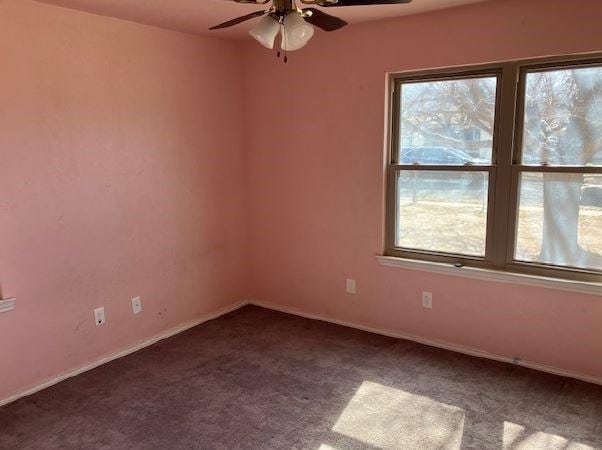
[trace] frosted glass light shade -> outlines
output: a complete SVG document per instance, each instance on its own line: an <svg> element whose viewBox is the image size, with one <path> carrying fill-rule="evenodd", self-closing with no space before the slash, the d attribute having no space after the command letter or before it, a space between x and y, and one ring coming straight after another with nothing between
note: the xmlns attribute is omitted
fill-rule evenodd
<svg viewBox="0 0 602 450"><path fill-rule="evenodd" d="M315 30L313 26L304 20L301 14L297 12L290 12L284 20L281 46L283 50L292 51L300 49L304 47L314 35Z"/></svg>
<svg viewBox="0 0 602 450"><path fill-rule="evenodd" d="M250 30L249 34L265 47L269 49L273 49L275 40L280 30L280 25L278 21L271 16L267 15L261 19L257 26Z"/></svg>

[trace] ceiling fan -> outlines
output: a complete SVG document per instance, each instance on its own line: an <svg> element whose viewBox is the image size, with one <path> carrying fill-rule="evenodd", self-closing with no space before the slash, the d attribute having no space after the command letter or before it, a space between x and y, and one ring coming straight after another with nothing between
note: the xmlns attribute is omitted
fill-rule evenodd
<svg viewBox="0 0 602 450"><path fill-rule="evenodd" d="M239 3L258 5L272 3L269 9L257 11L251 13L209 28L213 30L227 28L258 17L263 17L259 23L249 32L257 41L267 48L273 49L277 35L282 31L281 49L286 52L297 50L305 46L313 36L315 26L326 31L335 31L347 25L346 21L326 13L316 7L298 8L297 3L305 5L314 5L322 7L336 7L377 5L409 3L413 0L230 0Z"/></svg>

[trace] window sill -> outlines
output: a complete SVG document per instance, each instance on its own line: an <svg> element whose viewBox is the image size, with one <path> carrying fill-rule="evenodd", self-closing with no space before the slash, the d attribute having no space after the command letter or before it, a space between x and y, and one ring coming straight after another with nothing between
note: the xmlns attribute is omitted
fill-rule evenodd
<svg viewBox="0 0 602 450"><path fill-rule="evenodd" d="M12 298L14 299L0 300L0 313L2 313L10 311L14 309L16 301L16 299Z"/></svg>
<svg viewBox="0 0 602 450"><path fill-rule="evenodd" d="M489 281L547 288L566 291L597 295L602 295L602 283L586 282L544 277L531 275L498 271L494 270L471 267L456 267L449 264L378 255L376 258L378 262L382 266L424 271L434 273Z"/></svg>

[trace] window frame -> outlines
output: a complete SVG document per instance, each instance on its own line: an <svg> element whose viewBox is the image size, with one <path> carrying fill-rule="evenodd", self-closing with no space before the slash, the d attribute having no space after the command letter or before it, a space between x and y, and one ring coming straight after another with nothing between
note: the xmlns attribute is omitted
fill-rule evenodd
<svg viewBox="0 0 602 450"><path fill-rule="evenodd" d="M575 67L602 67L602 53L510 61L497 63L389 74L389 89L390 93L386 168L385 243L384 256L496 270L505 272L572 280L601 282L602 271L514 260L514 256L519 208L519 189L520 175L525 172L602 173L602 166L538 166L521 164L524 124L526 81L527 73ZM456 80L486 77L497 76L497 86L491 163L487 165L409 165L399 164L401 105L401 89L403 84L445 80ZM444 170L452 172L465 171L480 171L489 173L488 202L485 250L484 257L477 257L432 251L409 249L396 246L398 208L397 195L397 173L401 170Z"/></svg>

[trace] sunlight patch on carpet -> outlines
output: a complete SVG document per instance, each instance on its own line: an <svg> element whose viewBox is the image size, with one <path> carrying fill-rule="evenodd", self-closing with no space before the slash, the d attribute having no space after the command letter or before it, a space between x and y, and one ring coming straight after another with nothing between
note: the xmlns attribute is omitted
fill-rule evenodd
<svg viewBox="0 0 602 450"><path fill-rule="evenodd" d="M561 436L540 431L536 432L530 432L520 425L510 422L504 422L503 450L531 450L535 449L558 450L594 450L594 448L586 445L569 440Z"/></svg>
<svg viewBox="0 0 602 450"><path fill-rule="evenodd" d="M465 412L457 407L376 383L364 381L341 415L333 428L333 431L378 448L459 448L462 440Z"/></svg>

